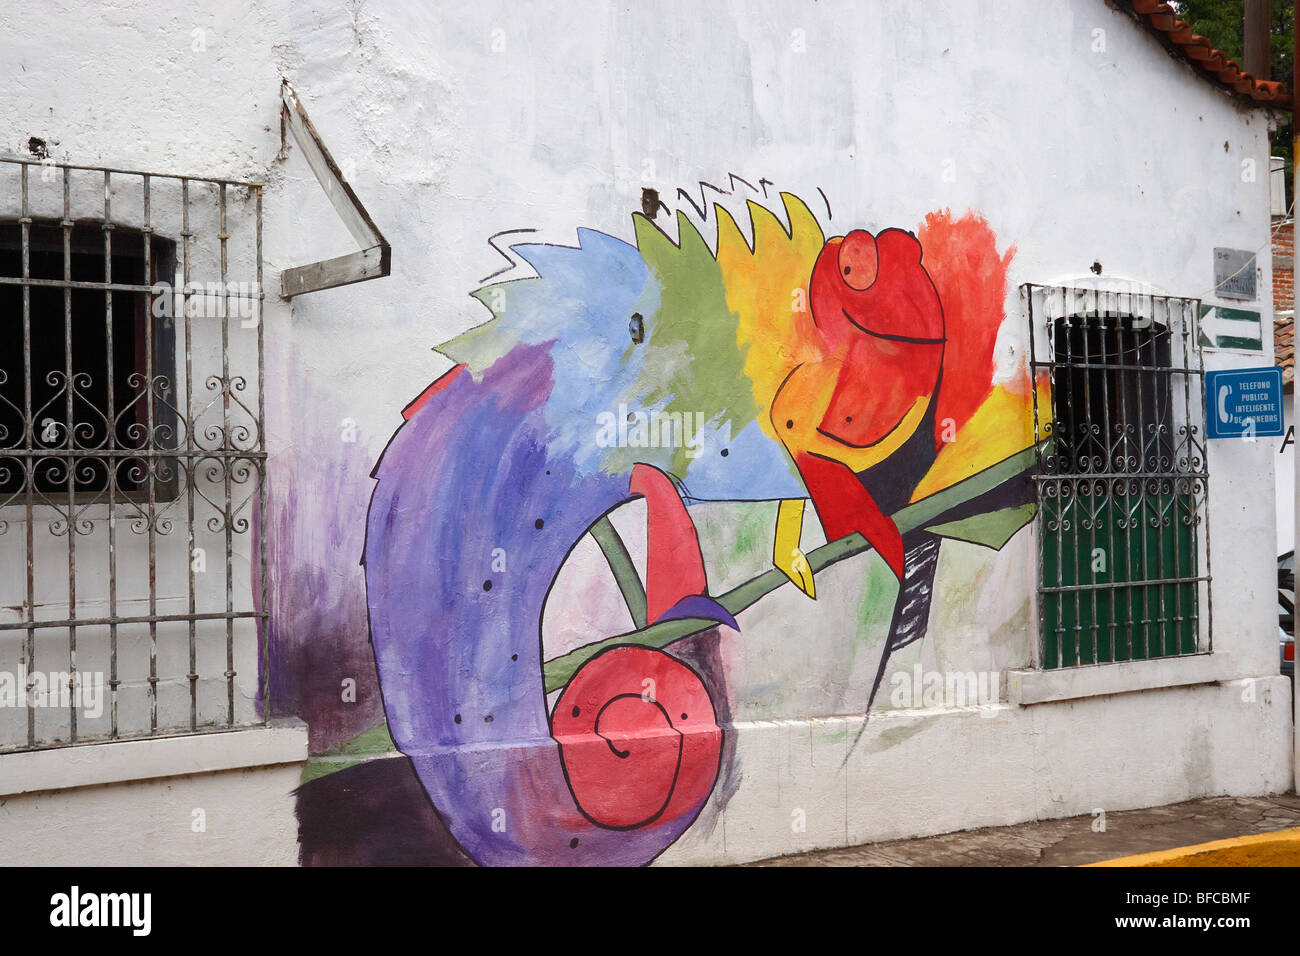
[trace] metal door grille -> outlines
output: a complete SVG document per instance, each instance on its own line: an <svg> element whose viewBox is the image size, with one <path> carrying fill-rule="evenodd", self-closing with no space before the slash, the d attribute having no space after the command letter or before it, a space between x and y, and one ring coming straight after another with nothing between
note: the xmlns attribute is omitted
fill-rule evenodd
<svg viewBox="0 0 1300 956"><path fill-rule="evenodd" d="M1032 285L1020 288L1030 325L1033 373L1051 379L1051 407L1041 407L1035 394L1038 499L1040 658L1042 667L1055 668L1210 652L1212 646L1207 506L1207 467L1203 423L1203 368L1198 340L1199 300L1137 293Z"/></svg>
<svg viewBox="0 0 1300 956"><path fill-rule="evenodd" d="M262 631L267 583L262 527L265 511L265 424L262 301L262 186L255 183L8 158L0 160L0 247L12 246L0 273L0 706L0 751L233 728L263 721L269 677Z"/></svg>

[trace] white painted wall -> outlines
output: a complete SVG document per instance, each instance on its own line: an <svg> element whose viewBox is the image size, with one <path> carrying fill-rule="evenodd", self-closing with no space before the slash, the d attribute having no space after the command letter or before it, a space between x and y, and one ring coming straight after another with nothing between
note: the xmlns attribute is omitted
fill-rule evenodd
<svg viewBox="0 0 1300 956"><path fill-rule="evenodd" d="M352 248L296 149L277 160L279 77L287 76L394 250L392 277L266 306L268 408L274 485L319 502L347 528L362 520L370 489L364 482L314 489L311 477L333 467L367 470L400 420L399 410L446 366L430 348L486 317L467 294L502 263L485 238L501 229L536 227L541 238L572 242L576 225L629 237L643 184L656 187L673 208L675 187L736 174L810 197L824 189L839 227L914 226L930 209L978 207L1004 243L1015 243L1001 358L1011 364L1027 349L1016 286L1102 270L1212 302L1214 246L1261 250L1259 288L1270 289L1268 177L1243 178L1243 161L1268 170L1268 120L1195 76L1127 18L1099 0L917 3L687 3L514 5L503 0L431 7L396 2L147 3L122 0L110 5L73 2L0 10L0 148L17 151L35 134L68 160L265 180L267 273ZM1286 686L1262 680L1270 702L1243 702L1236 683L1003 708L991 721L954 713L870 729L853 775L836 773L843 745L799 709L767 734L741 730L746 781L725 810L712 808L665 860L741 859L854 840L1167 802L1207 793L1286 790L1292 775ZM1209 457L1215 653L1230 656L1229 678L1266 678L1277 673L1274 579L1274 444L1216 443ZM1015 614L1033 594L1033 536L1024 533L999 556L1001 584L971 623L1001 619L999 668L1030 661L1036 614ZM300 599L333 603L363 587L356 553L331 550L324 531L319 549L299 558L320 568L323 591ZM792 842L786 806L758 782L770 773L826 811L826 821ZM808 735L808 749L772 766L782 733ZM1209 355L1209 367L1270 365L1272 356ZM357 443L339 439L343 419L357 423ZM946 643L941 630L918 653L939 654Z"/></svg>
<svg viewBox="0 0 1300 956"><path fill-rule="evenodd" d="M1014 823L1139 808L1213 795L1279 792L1288 789L1291 763L1290 690L1288 679L1273 677L1019 708L1008 704L984 710L896 712L873 716L859 746L840 769L861 718L828 718L740 724L738 750L745 781L724 808L708 807L699 822L658 860L667 864L738 862L810 850Z"/></svg>
<svg viewBox="0 0 1300 956"><path fill-rule="evenodd" d="M1279 556L1293 550L1295 541L1295 442L1283 443L1284 439L1275 439L1276 472L1277 552ZM1283 409L1284 413L1284 437L1294 425L1294 391L1284 395Z"/></svg>
<svg viewBox="0 0 1300 956"><path fill-rule="evenodd" d="M263 865L292 866L297 864L297 822L287 793L296 786L301 765L129 782L70 790L48 791L6 799L0 810L0 845L14 865L67 866L236 866Z"/></svg>
<svg viewBox="0 0 1300 956"><path fill-rule="evenodd" d="M27 865L294 865L297 861L297 822L287 794L297 785L307 750L306 728L292 719L249 730L99 744L0 755L0 855Z"/></svg>

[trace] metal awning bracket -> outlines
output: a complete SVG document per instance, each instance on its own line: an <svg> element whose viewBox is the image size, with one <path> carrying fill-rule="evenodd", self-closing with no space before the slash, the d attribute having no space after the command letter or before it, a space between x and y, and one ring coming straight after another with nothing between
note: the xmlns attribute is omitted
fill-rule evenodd
<svg viewBox="0 0 1300 956"><path fill-rule="evenodd" d="M286 130L290 132L316 178L348 230L360 247L357 252L286 269L281 274L281 296L286 299L303 294L389 275L391 271L391 247L341 172L288 81L282 82L282 139Z"/></svg>

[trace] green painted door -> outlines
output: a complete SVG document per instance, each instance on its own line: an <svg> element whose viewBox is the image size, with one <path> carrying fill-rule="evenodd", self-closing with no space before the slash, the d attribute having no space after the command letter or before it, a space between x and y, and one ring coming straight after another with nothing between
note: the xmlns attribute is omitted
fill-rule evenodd
<svg viewBox="0 0 1300 956"><path fill-rule="evenodd" d="M1131 660L1196 653L1198 633L1196 515L1194 496L1174 493L1173 481L1061 479L1062 495L1045 497L1042 529L1043 666L1054 667Z"/></svg>
<svg viewBox="0 0 1300 956"><path fill-rule="evenodd" d="M1205 484L1204 455L1187 425L1196 420L1184 378L1193 371L1171 363L1172 337L1167 327L1113 315L1057 318L1053 336L1053 450L1039 479L1043 666L1048 668L1189 654L1197 651L1199 582L1197 531Z"/></svg>

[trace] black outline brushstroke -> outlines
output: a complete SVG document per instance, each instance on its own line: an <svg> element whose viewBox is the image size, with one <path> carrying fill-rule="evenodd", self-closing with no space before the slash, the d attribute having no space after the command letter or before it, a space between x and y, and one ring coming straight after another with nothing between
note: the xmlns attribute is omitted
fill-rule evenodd
<svg viewBox="0 0 1300 956"><path fill-rule="evenodd" d="M730 196L736 193L735 187L737 182L742 183L755 193L760 192L753 185L743 178L733 173L728 173L730 189L723 189L711 183L701 180L697 182L700 198L700 204L696 204L692 195L680 186L677 190L677 196L684 198L696 211L702 222L708 222L707 205L707 200L704 195L704 188L708 187L720 195ZM772 183L764 178L759 183ZM763 195L766 200L766 188L763 188Z"/></svg>
<svg viewBox="0 0 1300 956"><path fill-rule="evenodd" d="M540 230L536 228L518 228L499 231L488 238L487 243L509 263L479 281L481 286L496 277L512 270L521 263L509 253L498 246L495 241L499 237L512 234L529 233L535 233ZM513 251L514 245L510 244L506 249Z"/></svg>
<svg viewBox="0 0 1300 956"><path fill-rule="evenodd" d="M865 327L852 316L847 310L842 307L841 311L846 319L863 333L885 340L922 345L944 345L947 340L946 336L939 338L924 338L877 332Z"/></svg>

